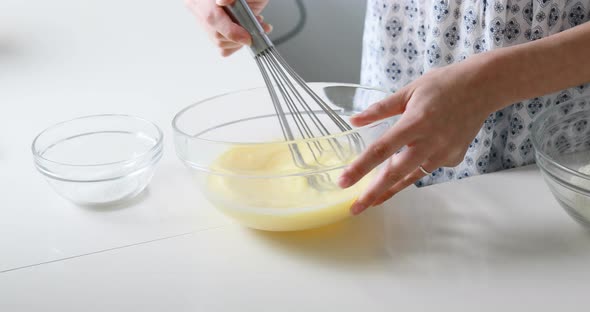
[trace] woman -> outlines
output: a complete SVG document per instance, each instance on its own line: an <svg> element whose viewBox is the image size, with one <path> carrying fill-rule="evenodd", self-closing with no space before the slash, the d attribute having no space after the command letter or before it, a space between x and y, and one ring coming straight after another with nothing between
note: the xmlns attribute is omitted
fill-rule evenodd
<svg viewBox="0 0 590 312"><path fill-rule="evenodd" d="M498 0L494 1L452 0L369 0L364 32L361 83L390 89L394 94L350 118L356 127L401 113L400 120L351 165L338 180L341 187L350 187L381 162L390 159L373 184L351 207L351 212L356 215L369 207L380 204L412 183L421 186L534 163L530 133L531 121L543 110L567 100L589 94L587 82L590 82L590 23L584 23L589 20L590 0ZM231 0L188 0L188 5L208 30L224 56L231 55L250 40L247 32L232 22L220 6L231 4ZM248 1L257 15L262 11L268 0ZM263 22L264 29L269 32L273 27Z"/></svg>

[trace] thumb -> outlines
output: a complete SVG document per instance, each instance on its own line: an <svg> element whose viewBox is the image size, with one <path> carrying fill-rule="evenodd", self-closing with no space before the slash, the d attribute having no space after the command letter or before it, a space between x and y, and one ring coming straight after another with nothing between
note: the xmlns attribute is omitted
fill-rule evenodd
<svg viewBox="0 0 590 312"><path fill-rule="evenodd" d="M379 120L403 113L405 109L407 101L408 100L405 92L400 90L384 99L374 103L362 112L354 115L350 119L352 124L357 127L366 125Z"/></svg>

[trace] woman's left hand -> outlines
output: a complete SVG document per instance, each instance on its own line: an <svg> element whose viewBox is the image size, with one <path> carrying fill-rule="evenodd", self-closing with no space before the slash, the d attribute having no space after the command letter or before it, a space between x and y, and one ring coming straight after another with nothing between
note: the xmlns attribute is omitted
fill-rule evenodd
<svg viewBox="0 0 590 312"><path fill-rule="evenodd" d="M492 85L491 73L482 69L487 62L483 55L477 55L463 62L432 70L387 98L372 105L363 112L351 117L351 123L356 126L362 126L392 116L401 114L399 121L380 138L368 147L366 151L345 170L339 180L339 185L344 188L351 186L384 161L388 160L369 188L363 193L351 207L352 214L358 214L367 208L380 204L425 175L418 166L422 166L426 171L433 171L440 167L454 167L462 161L468 147L489 115L506 104ZM405 149L396 154L405 145Z"/></svg>

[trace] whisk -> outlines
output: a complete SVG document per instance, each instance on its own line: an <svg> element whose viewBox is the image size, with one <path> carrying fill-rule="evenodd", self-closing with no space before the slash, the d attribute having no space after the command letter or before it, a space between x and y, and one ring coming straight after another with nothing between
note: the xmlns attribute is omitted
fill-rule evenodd
<svg viewBox="0 0 590 312"><path fill-rule="evenodd" d="M300 144L295 143L289 144L292 159L297 167L307 169L322 168L321 156L328 150L343 161L362 150L364 143L359 134L354 132L346 136L348 144L344 147L342 142L330 136L337 133L352 130L351 126L319 96L304 81L289 65L277 50L255 17L245 0L236 0L233 4L224 8L230 17L248 31L252 38L251 51L258 66L268 90L285 140L292 142L297 139L302 139ZM304 144L309 151L304 153L299 146ZM328 137L324 140L318 140L314 138ZM317 181L311 181L315 184L323 181ZM326 124L324 120L332 124Z"/></svg>

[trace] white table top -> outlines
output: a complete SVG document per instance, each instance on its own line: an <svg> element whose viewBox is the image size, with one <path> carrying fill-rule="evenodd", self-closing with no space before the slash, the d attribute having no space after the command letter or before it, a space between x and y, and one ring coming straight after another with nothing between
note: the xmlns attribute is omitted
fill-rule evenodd
<svg viewBox="0 0 590 312"><path fill-rule="evenodd" d="M34 1L4 0L0 6L0 169L0 289L0 311L62 310L67 311L131 311L306 310L380 310L421 311L429 309L460 311L581 310L590 286L590 234L571 220L552 197L534 166L420 189L410 188L385 204L347 222L314 231L298 233L265 233L242 228L214 211L192 186L186 169L176 160L170 139L166 141L165 154L149 189L132 205L99 210L78 207L57 196L34 170L29 147L34 135L50 124L81 115L110 112L129 113L155 121L170 138L170 121L174 113L195 100L230 90L262 84L247 52L221 62L180 2L38 0Z"/></svg>
<svg viewBox="0 0 590 312"><path fill-rule="evenodd" d="M70 0L46 1L3 0L0 6L0 167L0 248L0 271L155 239L227 224L228 220L202 207L204 203L194 186L188 182L188 173L175 155L172 139L171 121L175 113L198 100L231 90L262 85L256 66L247 52L228 59L222 59L200 30L191 14L186 10L182 1L159 2L100 0L79 2ZM165 136L165 153L149 188L132 207L93 210L78 207L57 196L34 167L30 146L35 135L52 124L79 116L100 113L121 113L139 116L155 122L162 128Z"/></svg>
<svg viewBox="0 0 590 312"><path fill-rule="evenodd" d="M534 166L420 189L408 189L382 207L376 208L361 216L326 228L300 233L267 233L247 229L233 223L157 241L3 273L0 277L0 307L6 306L8 311L45 309L71 311L127 311L132 310L153 311L332 311L336 310L399 311L535 311L580 310L586 302L590 279L590 238L588 232L576 224L560 209L547 190ZM533 199L520 196L522 192L535 195Z"/></svg>

